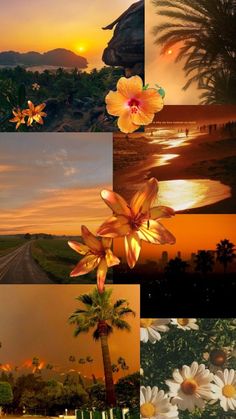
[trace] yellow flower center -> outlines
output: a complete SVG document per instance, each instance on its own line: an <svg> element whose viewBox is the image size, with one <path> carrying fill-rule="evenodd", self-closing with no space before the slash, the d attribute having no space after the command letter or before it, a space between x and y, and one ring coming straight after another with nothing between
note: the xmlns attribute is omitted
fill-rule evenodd
<svg viewBox="0 0 236 419"><path fill-rule="evenodd" d="M182 326L186 326L189 322L189 319L187 318L178 318L177 320L178 324Z"/></svg>
<svg viewBox="0 0 236 419"><path fill-rule="evenodd" d="M148 319L149 318L145 319L141 319L140 322L140 326L144 328L147 328L151 326L153 321L153 319Z"/></svg>
<svg viewBox="0 0 236 419"><path fill-rule="evenodd" d="M185 379L181 385L181 390L187 395L193 395L196 391L198 387L198 386L197 382L193 379Z"/></svg>
<svg viewBox="0 0 236 419"><path fill-rule="evenodd" d="M230 384L231 385L227 384L229 385L225 385L222 389L222 393L225 397L230 398L232 398L236 396L236 390L235 386L234 386Z"/></svg>
<svg viewBox="0 0 236 419"><path fill-rule="evenodd" d="M145 404L141 405L140 410L141 416L146 418L150 418L154 416L155 414L155 410L156 412L155 406L151 403L143 403Z"/></svg>

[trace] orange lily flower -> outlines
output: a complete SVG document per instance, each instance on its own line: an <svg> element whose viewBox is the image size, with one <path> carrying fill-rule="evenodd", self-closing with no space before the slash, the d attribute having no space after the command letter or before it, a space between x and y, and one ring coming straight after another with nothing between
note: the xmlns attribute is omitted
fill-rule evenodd
<svg viewBox="0 0 236 419"><path fill-rule="evenodd" d="M120 260L115 256L113 254L111 249L112 239L108 238L103 238L100 240L95 236L84 226L81 227L81 233L83 240L85 244L80 243L75 241L69 241L68 243L71 248L80 254L86 256L81 259L74 269L70 274L71 277L74 277L86 274L97 268L97 286L100 293L102 293L104 289L104 285L108 268L120 263Z"/></svg>
<svg viewBox="0 0 236 419"><path fill-rule="evenodd" d="M163 108L163 100L157 89L151 88L143 89L143 84L142 79L138 76L133 76L129 78L121 77L117 83L117 91L110 91L106 96L105 100L107 107L107 112L112 115L118 116L118 126L121 131L125 133L131 133L138 129L141 126L150 124L153 120L155 113L159 111Z"/></svg>
<svg viewBox="0 0 236 419"><path fill-rule="evenodd" d="M28 103L29 109L27 109L23 111L24 115L28 116L27 126L33 125L32 124L34 120L35 121L40 124L42 125L43 124L43 120L42 117L46 117L48 115L44 112L41 111L46 107L46 104L44 103L41 104L36 106L30 101L28 101Z"/></svg>
<svg viewBox="0 0 236 419"><path fill-rule="evenodd" d="M12 112L14 116L14 118L10 119L9 122L17 123L16 125L16 129L18 129L21 124L25 124L25 116L23 112L22 112L20 108L16 108L18 109L14 109Z"/></svg>
<svg viewBox="0 0 236 419"><path fill-rule="evenodd" d="M101 196L105 203L113 210L113 216L103 223L98 230L98 235L111 238L124 237L125 241L125 250L127 262L130 268L133 268L138 260L141 248L141 240L156 244L175 244L175 237L158 221L162 218L167 218L174 215L174 210L168 207L164 206L151 207L157 197L158 187L158 183L155 178L151 178L146 183L142 189L134 195L129 205L118 193L107 190L101 191Z"/></svg>

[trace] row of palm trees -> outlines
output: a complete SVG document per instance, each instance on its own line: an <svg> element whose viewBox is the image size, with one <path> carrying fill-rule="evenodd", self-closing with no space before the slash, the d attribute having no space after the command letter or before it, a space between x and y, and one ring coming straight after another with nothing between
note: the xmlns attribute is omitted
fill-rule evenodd
<svg viewBox="0 0 236 419"><path fill-rule="evenodd" d="M163 46L163 53L173 46L177 44L181 45L176 60L185 62L183 67L187 80L184 89L187 89L193 82L197 83L199 89L204 89L201 98L203 104L236 104L236 35L235 31L236 25L236 4L235 0L152 0L152 2L157 9L157 13L167 19L155 26L154 30L155 42Z"/></svg>
<svg viewBox="0 0 236 419"><path fill-rule="evenodd" d="M223 265L224 274L226 274L229 264L233 262L236 257L234 244L227 239L223 239L216 246L216 261ZM195 271L203 274L207 274L208 272L212 272L215 263L215 259L213 253L207 250L200 250L196 255L194 263L195 263ZM176 259L171 259L165 267L165 271L167 275L172 275L183 274L189 266L187 262L178 257L174 258Z"/></svg>

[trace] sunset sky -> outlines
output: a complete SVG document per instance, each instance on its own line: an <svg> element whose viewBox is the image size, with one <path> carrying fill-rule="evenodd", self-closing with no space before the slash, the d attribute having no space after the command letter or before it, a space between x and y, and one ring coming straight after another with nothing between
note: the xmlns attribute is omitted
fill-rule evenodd
<svg viewBox="0 0 236 419"><path fill-rule="evenodd" d="M2 349L0 347L0 358L1 364L9 363L11 367L23 365L26 360L31 360L36 356L42 361L58 366L57 370L66 372L71 368L88 375L92 372L98 377L103 377L102 359L100 343L93 340L91 333L83 334L77 338L73 337L74 326L68 324L68 317L80 306L75 298L81 294L91 292L93 288L91 285L24 285L6 286L2 285L0 291L0 324ZM136 312L136 317L128 316L127 320L132 328L132 332L115 331L109 340L112 362L116 362L119 356L124 357L129 367L129 373L139 370L139 323L139 285L115 285L106 287L113 289L113 301L123 298L128 300L132 309ZM69 362L70 354L80 359L90 355L94 360L93 367Z"/></svg>
<svg viewBox="0 0 236 419"><path fill-rule="evenodd" d="M111 39L113 31L103 31L102 27L106 26L112 22L132 4L135 0L89 0L85 1L73 0L49 0L39 0L35 2L31 0L12 0L11 2L5 1L1 1L0 26L3 35L0 40L0 51L12 50L22 52L32 51L43 52L56 48L65 48L73 51L87 58L90 66L97 67L102 66L101 56L109 40Z"/></svg>
<svg viewBox="0 0 236 419"><path fill-rule="evenodd" d="M171 48L171 53L160 54L162 47L154 43L155 39L153 33L153 27L164 21L166 22L167 18L156 14L156 7L153 5L151 0L146 0L145 3L146 8L145 11L146 15L145 48L145 77L146 83L153 85L157 84L163 87L166 93L165 100L165 104L199 104L199 92L194 84L186 91L182 90L182 88L186 82L185 76L182 69L184 62L175 63L175 59L180 45L176 45Z"/></svg>
<svg viewBox="0 0 236 419"><path fill-rule="evenodd" d="M112 134L75 133L23 134L7 133L0 135L0 147L1 151L0 160L0 234L31 233L40 232L56 234L71 234L76 235L80 234L80 225L85 224L94 232L110 212L100 197L100 191L104 188L111 188L112 182Z"/></svg>
<svg viewBox="0 0 236 419"><path fill-rule="evenodd" d="M140 261L144 261L148 259L155 259L160 257L163 251L167 251L170 257L175 257L178 251L181 251L181 255L185 258L190 256L192 252L196 252L199 250L213 250L216 248L216 244L221 240L228 239L236 245L236 231L234 226L236 225L236 214L228 215L221 215L215 214L207 215L197 214L185 215L181 214L175 216L171 219L162 220L162 224L175 235L176 241L176 245L155 245L147 244L143 240ZM122 239L116 239L114 249L115 254L124 256L124 248Z"/></svg>

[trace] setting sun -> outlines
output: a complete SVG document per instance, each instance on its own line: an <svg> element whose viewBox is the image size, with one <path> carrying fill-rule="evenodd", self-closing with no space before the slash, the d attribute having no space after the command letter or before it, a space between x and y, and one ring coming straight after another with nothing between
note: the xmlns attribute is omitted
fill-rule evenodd
<svg viewBox="0 0 236 419"><path fill-rule="evenodd" d="M86 47L83 45L78 45L76 48L77 52L85 52L86 51Z"/></svg>

